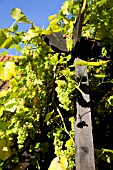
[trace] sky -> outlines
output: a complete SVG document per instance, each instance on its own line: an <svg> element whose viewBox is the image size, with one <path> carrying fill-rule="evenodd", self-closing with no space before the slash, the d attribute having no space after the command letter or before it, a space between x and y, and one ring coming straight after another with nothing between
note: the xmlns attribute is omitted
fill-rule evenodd
<svg viewBox="0 0 113 170"><path fill-rule="evenodd" d="M17 7L21 9L23 13L27 16L28 19L34 23L34 25L38 26L42 28L42 27L46 28L47 27L49 23L48 18L48 16L55 14L59 13L58 12L61 8L61 6L65 0L0 0L0 28L7 28L11 26L13 24L14 20L14 19L11 18L11 11L13 8L17 8ZM26 31L27 31L28 27L28 25L24 24L20 24L19 29ZM0 52L2 51L4 50L0 50Z"/></svg>

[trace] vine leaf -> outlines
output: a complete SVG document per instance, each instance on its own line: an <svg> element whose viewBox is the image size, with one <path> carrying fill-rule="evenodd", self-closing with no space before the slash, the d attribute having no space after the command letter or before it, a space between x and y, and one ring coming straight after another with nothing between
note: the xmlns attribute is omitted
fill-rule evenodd
<svg viewBox="0 0 113 170"><path fill-rule="evenodd" d="M3 105L0 109L0 118L3 114L4 108Z"/></svg>
<svg viewBox="0 0 113 170"><path fill-rule="evenodd" d="M5 67L4 65L1 61L0 66L0 79L4 81L10 80L14 75L15 77L16 71L16 66L14 62L9 61L5 63Z"/></svg>
<svg viewBox="0 0 113 170"><path fill-rule="evenodd" d="M108 100L108 103L113 106L113 96L110 96Z"/></svg>
<svg viewBox="0 0 113 170"><path fill-rule="evenodd" d="M48 17L49 22L50 21L56 18L58 16L55 14Z"/></svg>
<svg viewBox="0 0 113 170"><path fill-rule="evenodd" d="M108 163L112 162L110 161L113 160L113 150L107 149L102 148L101 150L97 149L95 149L95 153L97 157L98 160L100 158Z"/></svg>
<svg viewBox="0 0 113 170"><path fill-rule="evenodd" d="M68 15L69 13L69 9L68 11L69 6L69 2L67 0L62 7L63 8L61 8L64 15Z"/></svg>
<svg viewBox="0 0 113 170"><path fill-rule="evenodd" d="M100 66L104 64L105 64L111 60L104 61L94 62L89 62L82 60L78 61L80 60L76 61L75 65L86 66Z"/></svg>
<svg viewBox="0 0 113 170"><path fill-rule="evenodd" d="M10 151L11 142L9 141L8 143L5 139L1 139L0 142L0 159L2 159L4 161L10 157L11 155L11 149Z"/></svg>
<svg viewBox="0 0 113 170"><path fill-rule="evenodd" d="M5 105L5 109L8 111L13 112L16 110L17 106L15 99L14 97L13 99L9 100Z"/></svg>
<svg viewBox="0 0 113 170"><path fill-rule="evenodd" d="M0 30L0 48L2 44L6 41L7 37L3 30Z"/></svg>
<svg viewBox="0 0 113 170"><path fill-rule="evenodd" d="M0 98L5 97L7 95L8 91L7 90L3 90L1 91L0 92Z"/></svg>
<svg viewBox="0 0 113 170"><path fill-rule="evenodd" d="M12 18L16 20L16 22L22 22L26 23L31 24L31 23L28 19L19 8L13 8L11 12L11 14Z"/></svg>
<svg viewBox="0 0 113 170"><path fill-rule="evenodd" d="M39 34L40 29L37 27L32 27L34 28L30 28L25 34L22 40L24 41L28 41L33 38L40 35Z"/></svg>
<svg viewBox="0 0 113 170"><path fill-rule="evenodd" d="M44 122L47 122L51 117L53 113L53 111L48 113L47 112Z"/></svg>
<svg viewBox="0 0 113 170"><path fill-rule="evenodd" d="M8 49L13 43L13 39L11 35L8 37L6 32L4 30L0 30L0 48L4 48Z"/></svg>
<svg viewBox="0 0 113 170"><path fill-rule="evenodd" d="M108 1L106 0L101 0L95 4L99 5L99 7L100 7Z"/></svg>
<svg viewBox="0 0 113 170"><path fill-rule="evenodd" d="M58 25L59 20L60 19L56 18L52 20L51 21L47 29L51 31L52 32L59 32L63 29Z"/></svg>
<svg viewBox="0 0 113 170"><path fill-rule="evenodd" d="M53 159L48 170L66 170L67 166L68 166L67 159L66 157L63 157L60 159L57 157Z"/></svg>

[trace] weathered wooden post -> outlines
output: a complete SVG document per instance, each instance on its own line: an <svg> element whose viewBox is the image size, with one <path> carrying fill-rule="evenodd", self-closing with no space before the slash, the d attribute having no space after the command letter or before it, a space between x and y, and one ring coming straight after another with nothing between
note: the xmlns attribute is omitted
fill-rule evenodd
<svg viewBox="0 0 113 170"><path fill-rule="evenodd" d="M76 170L95 170L94 152L93 142L92 129L91 111L90 106L90 98L88 92L84 92L84 94L82 94L82 99L82 101L83 99L85 104L82 105L80 101L81 99L79 99L76 103L76 108L77 114L76 112L75 127L75 143L76 149L75 158L76 166ZM88 81L87 66L81 66L76 64L75 70L78 78L81 78L81 87L89 87L88 86ZM76 59L75 62L80 61L80 59ZM86 89L88 88L84 88Z"/></svg>
<svg viewBox="0 0 113 170"><path fill-rule="evenodd" d="M76 69L75 67L77 77L81 79L81 85L84 90L82 89L85 93L81 95L77 90L78 95L77 93L76 97L80 99L76 101L76 108L75 127L75 141L76 149L75 158L76 166L76 170L95 170L94 151L93 144L92 125L91 116L90 103L90 99L89 95L87 91L88 85L88 80L87 67L85 66L76 65ZM58 52L60 57L62 51L65 55L66 56L71 53L71 58L67 65L72 65L74 61L81 60L76 58L77 57L87 60L87 57L94 58L99 58L97 57L101 55L101 46L95 40L93 41L84 37L81 37L82 28L84 19L84 4L78 15L78 16L74 25L73 36L73 47L72 51L68 51L66 43L66 40L63 35L62 32L56 32L49 35L43 35L42 38L57 54Z"/></svg>

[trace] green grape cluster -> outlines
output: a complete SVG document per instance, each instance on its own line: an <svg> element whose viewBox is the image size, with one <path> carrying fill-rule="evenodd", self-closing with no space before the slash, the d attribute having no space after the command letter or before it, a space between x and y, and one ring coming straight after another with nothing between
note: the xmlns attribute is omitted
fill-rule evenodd
<svg viewBox="0 0 113 170"><path fill-rule="evenodd" d="M17 142L20 150L21 147L22 148L24 143L28 136L30 132L30 129L33 129L33 124L30 122L25 122L27 123L23 124L23 126L21 126L18 130L18 138L17 136L18 142Z"/></svg>
<svg viewBox="0 0 113 170"><path fill-rule="evenodd" d="M63 132L63 129L56 129L56 133L52 134L54 135L54 139L55 153L57 156L61 158L61 157L65 156L67 158L68 164L67 170L73 170L73 169L75 165L75 150L74 135L74 117L72 117L68 120L71 122L71 130L69 131L70 139L69 137L67 141L65 141L65 136Z"/></svg>
<svg viewBox="0 0 113 170"><path fill-rule="evenodd" d="M27 133L25 128L20 127L20 129L18 131L18 135L17 140L19 141L17 141L19 149L21 149L22 148L26 138L28 135L28 133Z"/></svg>
<svg viewBox="0 0 113 170"><path fill-rule="evenodd" d="M76 87L76 85L75 80L71 79L71 76L70 78L71 72L70 74L70 76L67 70L66 74L67 72L67 76L65 73L66 80L56 80L57 87L55 88L57 89L55 89L58 95L59 100L61 104L59 105L62 107L66 110L68 111L71 110L71 106L72 102L70 98L70 96Z"/></svg>

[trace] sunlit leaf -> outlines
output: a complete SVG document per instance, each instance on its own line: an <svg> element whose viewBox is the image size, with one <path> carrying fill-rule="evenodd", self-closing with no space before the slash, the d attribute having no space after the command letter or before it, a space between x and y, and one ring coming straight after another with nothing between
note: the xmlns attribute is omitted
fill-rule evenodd
<svg viewBox="0 0 113 170"><path fill-rule="evenodd" d="M21 52L22 49L20 45L18 44L13 44L13 46L12 44L10 48L12 49L13 48L20 52Z"/></svg>
<svg viewBox="0 0 113 170"><path fill-rule="evenodd" d="M87 0L84 0L83 5L81 11L81 13L84 12L86 6Z"/></svg>
<svg viewBox="0 0 113 170"><path fill-rule="evenodd" d="M55 18L57 19L55 19L51 21L49 27L48 25L48 29L49 29L53 32L60 32L62 29L58 24L59 19Z"/></svg>
<svg viewBox="0 0 113 170"><path fill-rule="evenodd" d="M35 28L30 28L25 34L22 40L25 41L27 41L28 39L28 41L33 38L37 36L39 36L39 28L37 27L33 27Z"/></svg>
<svg viewBox="0 0 113 170"><path fill-rule="evenodd" d="M63 169L63 170L67 170L66 169L68 165L67 158L66 157L62 157L60 160L60 163Z"/></svg>
<svg viewBox="0 0 113 170"><path fill-rule="evenodd" d="M76 64L82 66L100 66L105 64L111 60L104 61L94 62L89 62L82 60L77 60L75 64L76 66Z"/></svg>
<svg viewBox="0 0 113 170"><path fill-rule="evenodd" d="M2 68L0 65L0 79L4 80L2 81L7 81L8 80L16 74L16 66L14 62L9 61L5 63L5 65L4 67L2 63Z"/></svg>
<svg viewBox="0 0 113 170"><path fill-rule="evenodd" d="M3 43L7 40L7 37L4 31L2 30L0 30L0 47L1 47Z"/></svg>
<svg viewBox="0 0 113 170"><path fill-rule="evenodd" d="M11 12L11 14L12 18L16 20L16 22L24 22L30 24L32 23L28 20L28 19L19 8L13 8Z"/></svg>
<svg viewBox="0 0 113 170"><path fill-rule="evenodd" d="M37 143L34 148L36 149L39 148L40 144L41 143Z"/></svg>
<svg viewBox="0 0 113 170"><path fill-rule="evenodd" d="M48 170L66 170L67 166L68 166L67 159L66 157L63 157L60 159L57 157L53 159Z"/></svg>
<svg viewBox="0 0 113 170"><path fill-rule="evenodd" d="M68 9L69 7L69 2L67 0L61 8L62 11L64 15L68 15L69 13Z"/></svg>
<svg viewBox="0 0 113 170"><path fill-rule="evenodd" d="M9 36L4 42L1 46L1 48L5 48L8 49L13 43L13 37L11 36Z"/></svg>
<svg viewBox="0 0 113 170"><path fill-rule="evenodd" d="M7 95L8 91L7 90L4 90L0 91L0 98L3 97L5 97Z"/></svg>
<svg viewBox="0 0 113 170"><path fill-rule="evenodd" d="M113 96L110 96L108 100L108 103L113 106Z"/></svg>
<svg viewBox="0 0 113 170"><path fill-rule="evenodd" d="M50 21L54 19L55 19L57 15L55 14L50 16L49 15L48 20L50 20Z"/></svg>
<svg viewBox="0 0 113 170"><path fill-rule="evenodd" d="M41 34L50 35L51 33L51 31L49 30L42 30Z"/></svg>
<svg viewBox="0 0 113 170"><path fill-rule="evenodd" d="M5 109L8 111L13 112L16 110L17 106L15 99L14 97L13 99L9 100L5 105Z"/></svg>
<svg viewBox="0 0 113 170"><path fill-rule="evenodd" d="M101 6L107 2L107 0L101 0L95 4Z"/></svg>
<svg viewBox="0 0 113 170"><path fill-rule="evenodd" d="M104 78L108 75L98 74L94 74L95 77L100 78Z"/></svg>
<svg viewBox="0 0 113 170"><path fill-rule="evenodd" d="M3 114L4 106L3 108L3 105L0 109L0 118Z"/></svg>
<svg viewBox="0 0 113 170"><path fill-rule="evenodd" d="M107 162L110 163L110 156L108 155L106 155Z"/></svg>
<svg viewBox="0 0 113 170"><path fill-rule="evenodd" d="M23 111L26 112L30 111L30 109L26 107L25 108L24 106Z"/></svg>
<svg viewBox="0 0 113 170"><path fill-rule="evenodd" d="M0 47L2 43L3 45L4 41L8 38L7 37L3 30L0 30Z"/></svg>
<svg viewBox="0 0 113 170"><path fill-rule="evenodd" d="M0 30L0 48L4 48L8 49L13 43L13 39L12 35L9 34L7 30L6 32L5 28L4 30Z"/></svg>

